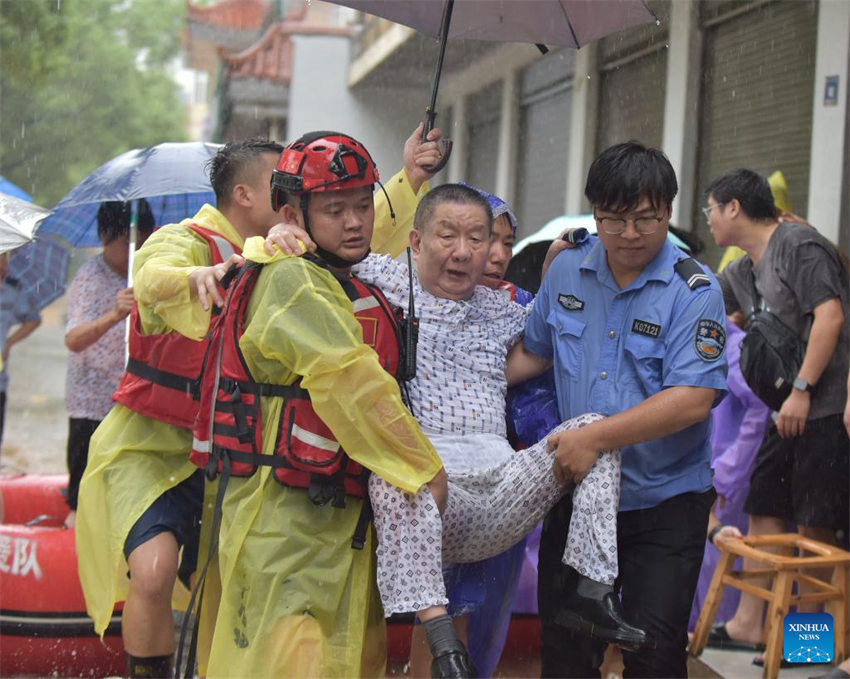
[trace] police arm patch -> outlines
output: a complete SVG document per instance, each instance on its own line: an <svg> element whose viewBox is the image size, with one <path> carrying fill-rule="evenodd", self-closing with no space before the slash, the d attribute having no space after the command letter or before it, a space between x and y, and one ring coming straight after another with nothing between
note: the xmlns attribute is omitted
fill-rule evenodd
<svg viewBox="0 0 850 679"><path fill-rule="evenodd" d="M726 331L723 325L712 319L701 319L697 322L694 344L695 349L698 355L705 361L717 361L723 354L726 342Z"/></svg>

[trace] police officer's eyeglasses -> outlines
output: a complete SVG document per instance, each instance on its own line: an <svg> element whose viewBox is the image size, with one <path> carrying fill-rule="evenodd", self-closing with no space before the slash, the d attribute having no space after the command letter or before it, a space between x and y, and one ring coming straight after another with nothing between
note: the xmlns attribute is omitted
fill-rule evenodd
<svg viewBox="0 0 850 679"><path fill-rule="evenodd" d="M664 217L650 216L631 218L599 217L593 214L599 228L608 235L620 235L625 232L628 224L631 222L638 234L643 235L650 235L656 232L664 220Z"/></svg>
<svg viewBox="0 0 850 679"><path fill-rule="evenodd" d="M725 205L725 203L714 203L716 204L701 208L703 214L707 221L708 220L713 209Z"/></svg>

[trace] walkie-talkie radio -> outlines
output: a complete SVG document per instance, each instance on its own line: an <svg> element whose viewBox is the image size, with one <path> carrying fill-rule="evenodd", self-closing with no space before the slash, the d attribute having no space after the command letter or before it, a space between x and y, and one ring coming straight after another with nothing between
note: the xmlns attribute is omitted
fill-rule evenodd
<svg viewBox="0 0 850 679"><path fill-rule="evenodd" d="M419 322L415 315L413 287L412 260L410 247L407 251L409 279L409 307L408 312L402 324L401 329L403 344L403 363L400 376L401 381L412 380L416 373L416 365Z"/></svg>

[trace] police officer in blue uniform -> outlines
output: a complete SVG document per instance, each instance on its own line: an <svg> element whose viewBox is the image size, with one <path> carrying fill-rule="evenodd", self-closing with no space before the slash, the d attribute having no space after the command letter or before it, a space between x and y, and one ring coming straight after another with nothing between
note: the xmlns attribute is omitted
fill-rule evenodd
<svg viewBox="0 0 850 679"><path fill-rule="evenodd" d="M702 558L709 511L715 497L710 466L710 410L724 396L726 385L724 305L715 277L666 239L677 183L672 166L662 152L631 142L607 148L591 165L585 191L593 208L599 234L558 255L549 267L527 325L524 341L510 358L512 377L532 375L554 364L559 411L563 421L586 412L601 412L607 419L551 437L550 446L555 449L555 473L565 480L581 481L603 449L622 448L622 483L618 522L620 602L613 592L572 591L576 573L561 563L571 510L571 499L567 496L546 519L541 543L538 592L543 629L542 677L597 677L605 643L584 635L589 625L576 625L575 619L604 626L630 623L647 631L655 643L636 651L624 651L625 677L686 677L687 622ZM558 616L565 607L574 613L569 616Z"/></svg>

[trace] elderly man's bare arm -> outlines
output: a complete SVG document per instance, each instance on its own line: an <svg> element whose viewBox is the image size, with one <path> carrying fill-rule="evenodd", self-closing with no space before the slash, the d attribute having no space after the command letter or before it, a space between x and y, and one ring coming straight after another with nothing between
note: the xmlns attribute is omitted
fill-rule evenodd
<svg viewBox="0 0 850 679"><path fill-rule="evenodd" d="M539 375L546 371L552 364L552 359L541 357L527 350L520 339L510 350L507 357L505 372L508 386L513 386Z"/></svg>

